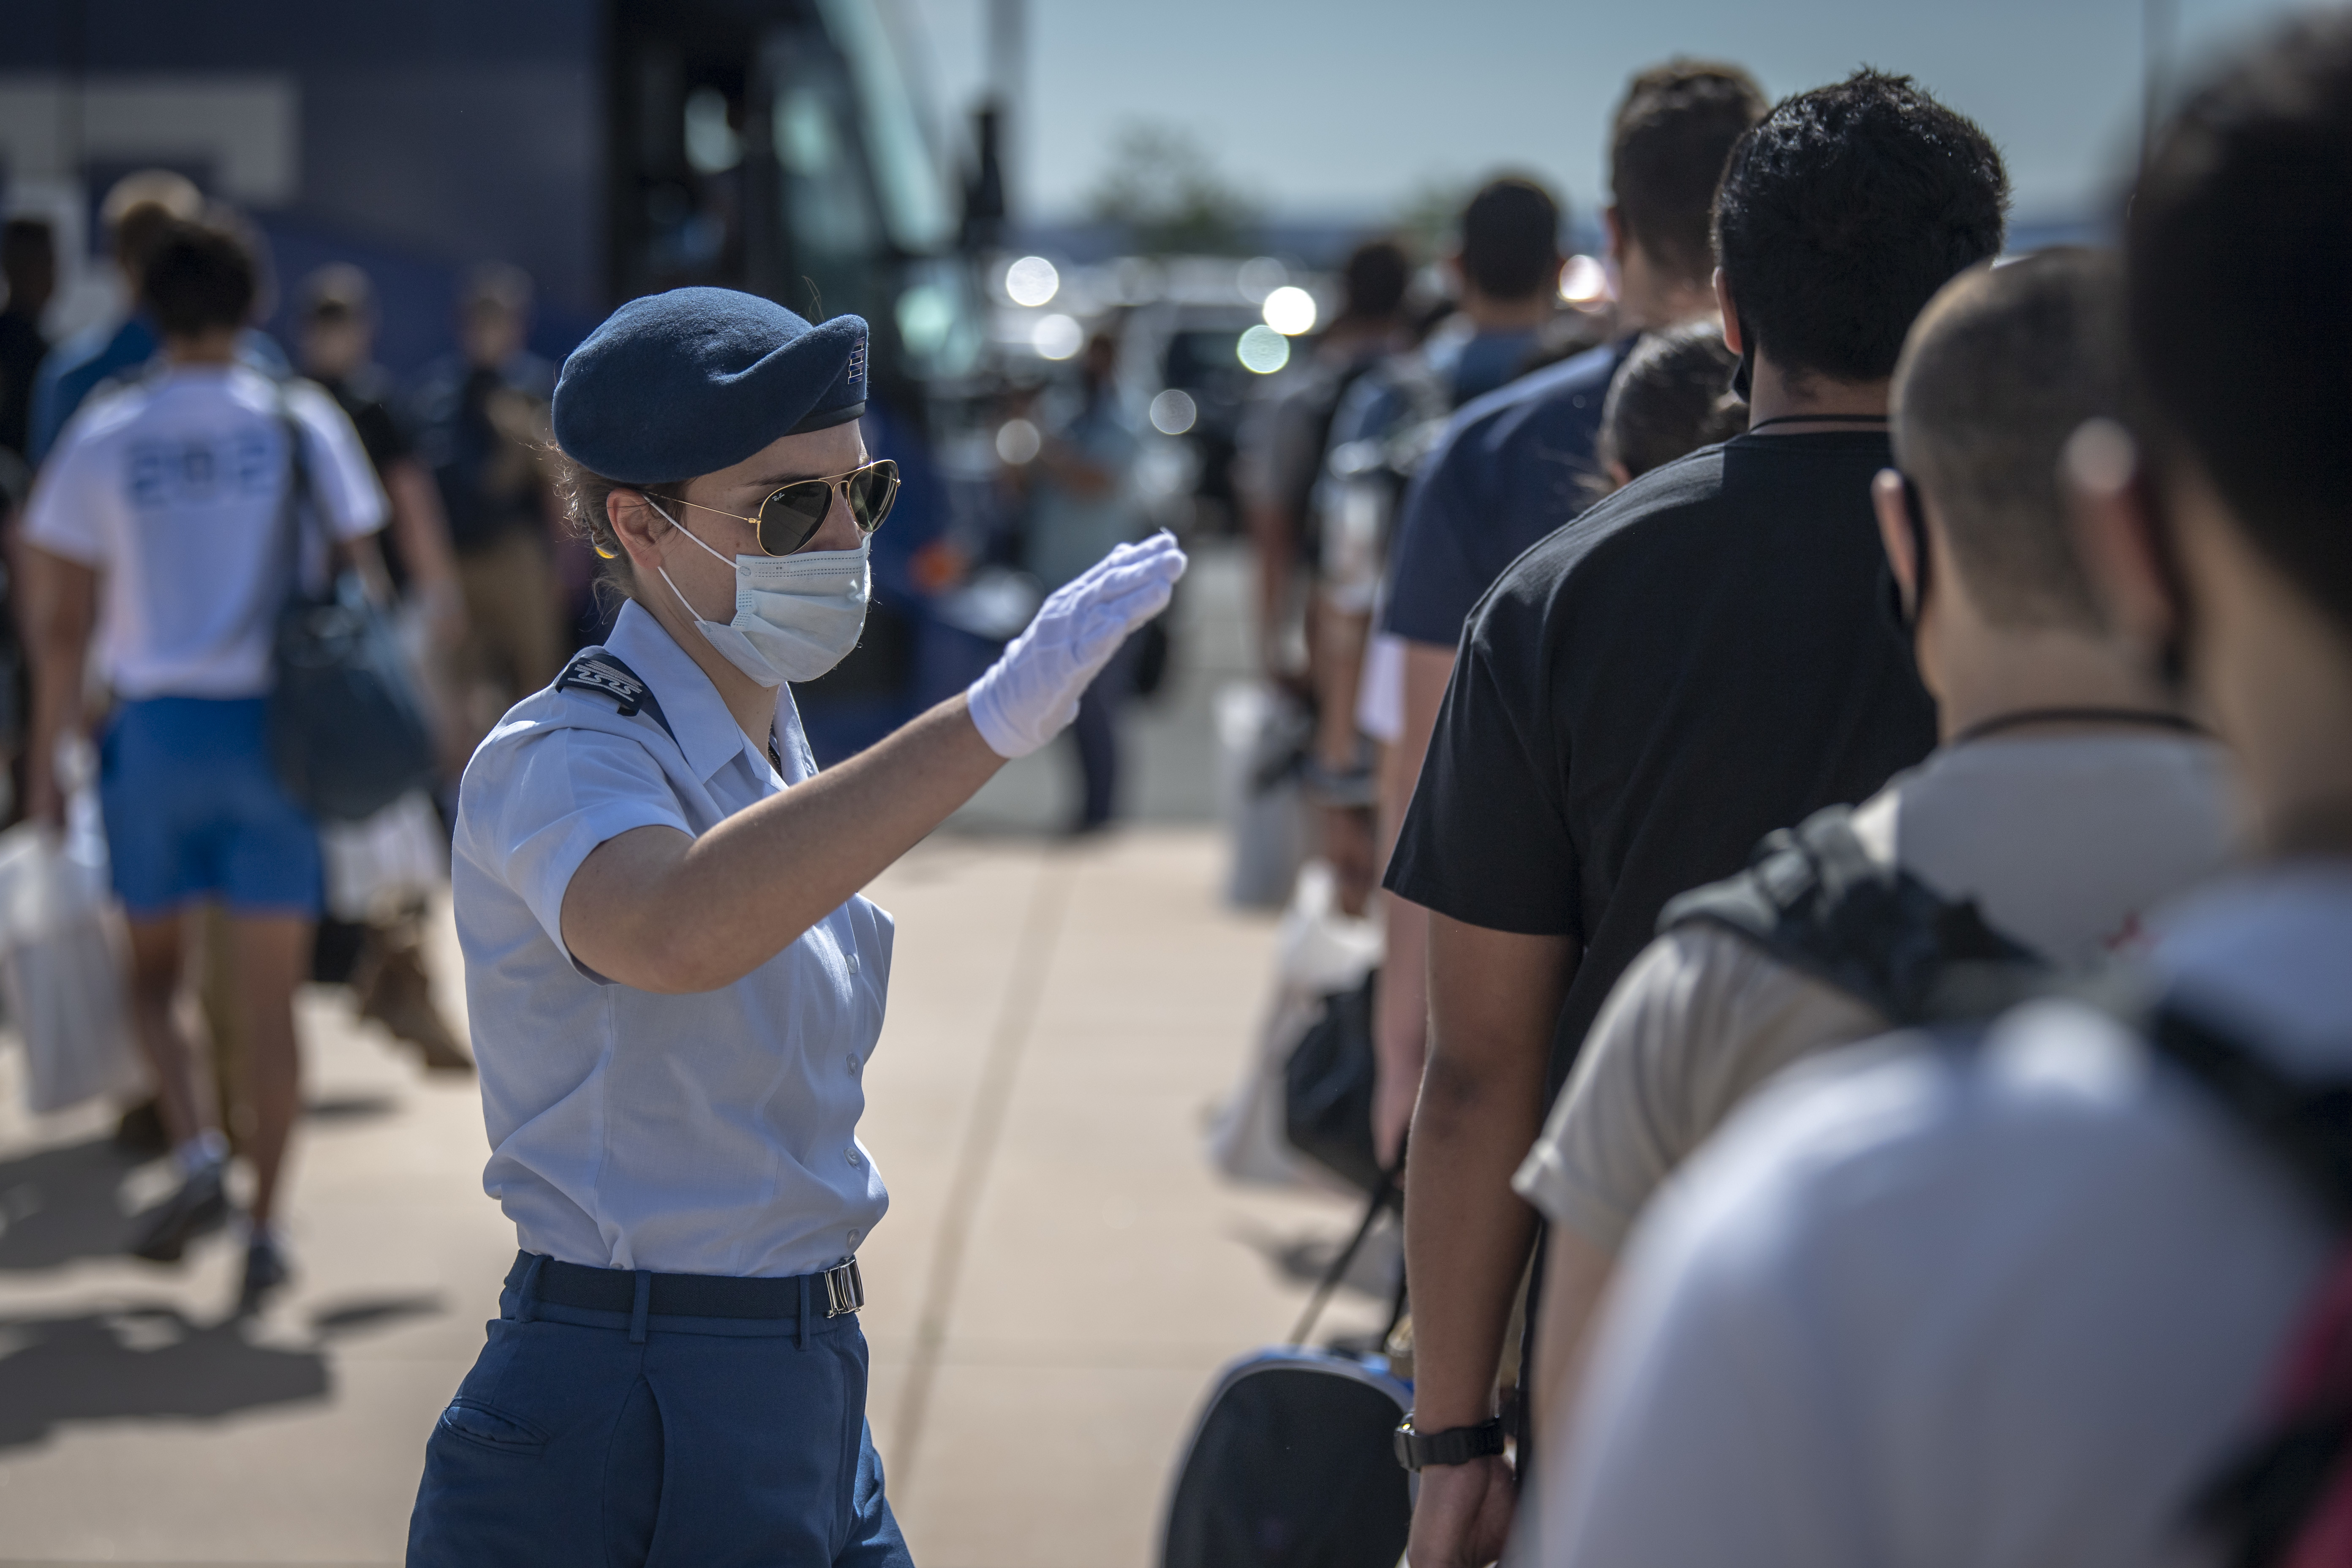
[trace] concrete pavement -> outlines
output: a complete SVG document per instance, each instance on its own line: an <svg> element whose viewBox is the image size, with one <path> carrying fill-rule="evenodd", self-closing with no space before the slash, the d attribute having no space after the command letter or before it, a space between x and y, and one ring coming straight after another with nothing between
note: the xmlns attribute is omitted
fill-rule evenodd
<svg viewBox="0 0 2352 1568"><path fill-rule="evenodd" d="M888 1025L871 1068L866 1137L893 1192L892 1211L863 1252L875 1377L869 1410L901 1520L925 1568L1089 1568L1151 1563L1169 1468L1209 1375L1227 1358L1281 1337L1305 1295L1299 1267L1346 1230L1347 1205L1316 1196L1234 1191L1210 1176L1198 1150L1202 1110L1236 1075L1265 983L1269 927L1215 906L1216 843L1203 828L1143 828L1076 847L944 836L921 847L874 889L900 931ZM331 990L304 998L311 1072L290 1216L301 1279L259 1320L231 1319L236 1249L216 1237L172 1271L120 1258L124 1215L160 1190L167 1173L115 1156L95 1109L32 1121L16 1112L16 1054L0 1059L0 1563L385 1563L397 1562L425 1433L477 1351L514 1241L478 1181L485 1148L472 1083L426 1079ZM1370 1322L1376 1303L1344 1300L1335 1324Z"/></svg>

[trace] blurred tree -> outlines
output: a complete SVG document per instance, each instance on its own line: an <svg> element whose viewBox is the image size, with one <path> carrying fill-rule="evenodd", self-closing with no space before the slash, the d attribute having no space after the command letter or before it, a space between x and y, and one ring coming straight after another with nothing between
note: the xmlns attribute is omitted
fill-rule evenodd
<svg viewBox="0 0 2352 1568"><path fill-rule="evenodd" d="M1171 125L1139 122L1126 127L1115 142L1110 163L1087 200L1093 217L1126 228L1132 249L1140 254L1246 254L1260 215L1255 202L1225 179L1204 149L1187 131Z"/></svg>

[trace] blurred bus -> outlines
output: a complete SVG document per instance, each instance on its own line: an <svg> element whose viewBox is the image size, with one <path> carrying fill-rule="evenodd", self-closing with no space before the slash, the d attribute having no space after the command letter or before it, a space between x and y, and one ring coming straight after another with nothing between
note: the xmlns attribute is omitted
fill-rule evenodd
<svg viewBox="0 0 2352 1568"><path fill-rule="evenodd" d="M277 288L271 328L281 331L293 283L331 259L358 263L377 285L380 359L403 375L455 349L453 296L467 267L491 259L520 265L538 285L531 349L557 361L616 303L650 291L697 282L750 289L815 319L851 310L872 322L873 438L911 469L902 513L876 539L878 614L860 654L810 694L813 707L871 710L824 750L836 754L919 699L922 605L908 563L946 525L943 488L924 474L932 393L971 374L983 344L973 269L959 250L960 198L887 0L410 0L400 5L342 6L293 0L193 5L183 0L9 0L0 29L0 210L48 216L59 229L64 290L56 312L67 330L118 309L110 266L93 252L95 207L112 180L137 167L173 167L249 216L268 239Z"/></svg>

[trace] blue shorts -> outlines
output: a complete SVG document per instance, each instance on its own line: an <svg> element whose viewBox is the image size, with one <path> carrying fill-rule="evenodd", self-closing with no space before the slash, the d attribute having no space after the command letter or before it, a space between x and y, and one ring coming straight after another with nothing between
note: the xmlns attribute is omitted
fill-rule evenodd
<svg viewBox="0 0 2352 1568"><path fill-rule="evenodd" d="M656 1568L913 1568L885 1494L882 1470L865 1416L868 1351L855 1315L812 1322L803 1337L796 1321L651 1316L633 1331L630 1314L577 1310L533 1300L527 1274L505 1289L487 1345L429 1437L407 1545L407 1568L558 1568L627 1564Z"/></svg>
<svg viewBox="0 0 2352 1568"><path fill-rule="evenodd" d="M133 920L160 918L198 900L218 899L236 913L316 916L322 907L322 861L315 825L281 785L269 755L267 698L231 700L162 697L124 702L118 708L100 744L99 791L115 890Z"/></svg>

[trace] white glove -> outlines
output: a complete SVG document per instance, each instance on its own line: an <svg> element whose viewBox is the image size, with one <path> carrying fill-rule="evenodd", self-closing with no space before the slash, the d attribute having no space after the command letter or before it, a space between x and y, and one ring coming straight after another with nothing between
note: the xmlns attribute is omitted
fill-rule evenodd
<svg viewBox="0 0 2352 1568"><path fill-rule="evenodd" d="M1188 560L1172 536L1163 531L1139 543L1123 544L1047 598L1029 626L966 693L972 721L990 748L1009 760L1042 748L1074 720L1081 695L1133 630L1164 610Z"/></svg>

